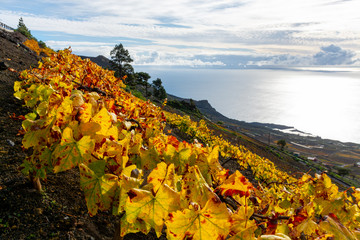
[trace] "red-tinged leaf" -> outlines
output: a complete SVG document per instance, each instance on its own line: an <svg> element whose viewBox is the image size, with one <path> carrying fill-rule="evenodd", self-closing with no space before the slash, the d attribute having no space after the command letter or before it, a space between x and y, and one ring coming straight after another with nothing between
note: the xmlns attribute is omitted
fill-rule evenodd
<svg viewBox="0 0 360 240"><path fill-rule="evenodd" d="M235 170L237 171L233 174L226 180L223 183L219 188L220 190L222 195L229 196L234 196L232 195L238 194L241 196L248 196L250 195L250 191L254 189L252 184L237 170Z"/></svg>
<svg viewBox="0 0 360 240"><path fill-rule="evenodd" d="M80 114L79 119L81 123L88 123L90 120L92 116L92 111L93 105L90 103L84 103L81 107L79 111ZM98 132L100 130L99 128Z"/></svg>
<svg viewBox="0 0 360 240"><path fill-rule="evenodd" d="M203 209L197 208L196 206L190 205L190 208L182 211L177 211L169 215L169 219L166 221L167 231L167 237L172 240L179 239L207 240L210 239L226 239L229 233L231 224L230 215L226 205L216 198L210 198Z"/></svg>
<svg viewBox="0 0 360 240"><path fill-rule="evenodd" d="M179 207L179 194L166 185L161 185L158 191L155 196L150 191L138 189L133 189L129 191L129 197L126 203L125 209L126 213L126 220L130 223L135 223L139 218L150 224L155 230L158 237L160 236L165 220L170 212L176 211Z"/></svg>
<svg viewBox="0 0 360 240"><path fill-rule="evenodd" d="M129 174L125 173L130 169L134 169L134 168L130 166L131 167L126 168L123 172L119 179L120 179L119 183L120 187L117 192L115 198L117 200L113 206L113 213L114 215L118 215L125 210L125 208L126 202L129 196L128 194L131 189L139 188L141 181L142 180L127 176L131 174Z"/></svg>
<svg viewBox="0 0 360 240"><path fill-rule="evenodd" d="M109 210L113 203L116 190L118 186L118 176L111 174L105 174L103 170L104 165L101 160L93 163L93 167L96 172L95 172L84 164L79 164L80 174L80 185L84 192L85 198L87 205L88 210L90 215L93 216L97 214L98 210L103 210L101 211Z"/></svg>
<svg viewBox="0 0 360 240"><path fill-rule="evenodd" d="M56 148L54 152L55 161L54 162L54 171L55 173L67 170L72 168L76 166L81 163L85 163L91 158L91 154L93 150L95 145L94 140L89 137L91 136L86 136L82 137L79 141L74 140L73 133L72 129L68 128L64 129L61 141L59 145Z"/></svg>
<svg viewBox="0 0 360 240"><path fill-rule="evenodd" d="M213 192L203 177L200 171L197 166L192 166L194 167L189 167L182 180L181 199L186 201L185 202L186 206L191 202L195 202L197 203L202 207L206 206L205 205L208 201L208 199L213 198L215 194Z"/></svg>
<svg viewBox="0 0 360 240"><path fill-rule="evenodd" d="M22 115L15 116L17 115L14 113L11 114L9 114L9 118L16 120L25 120L26 118Z"/></svg>
<svg viewBox="0 0 360 240"><path fill-rule="evenodd" d="M108 131L112 124L111 117L108 112L106 108L102 108L91 120L93 122L97 123L101 126L101 130L100 130L96 133L100 135L108 136Z"/></svg>
<svg viewBox="0 0 360 240"><path fill-rule="evenodd" d="M38 145L42 145L45 141L46 135L46 130L44 129L40 129L42 130L30 131L26 132L24 136L22 141L23 147L27 149L27 148L34 147Z"/></svg>
<svg viewBox="0 0 360 240"><path fill-rule="evenodd" d="M127 218L126 214L122 217L121 222L121 231L120 236L123 237L127 234L130 233L134 233L141 232L145 234L148 234L150 231L152 227L149 223L143 220L144 219L137 218L134 222L130 223L126 220Z"/></svg>
<svg viewBox="0 0 360 240"><path fill-rule="evenodd" d="M173 164L167 165L166 163L162 162L156 165L158 166L148 175L147 182L153 184L153 192L157 192L161 185L165 184L167 185L173 189L175 189L175 169Z"/></svg>

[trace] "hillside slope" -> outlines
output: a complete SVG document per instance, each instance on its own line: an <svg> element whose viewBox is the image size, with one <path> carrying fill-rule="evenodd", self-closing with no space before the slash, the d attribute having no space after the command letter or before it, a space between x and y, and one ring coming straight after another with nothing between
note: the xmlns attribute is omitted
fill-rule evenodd
<svg viewBox="0 0 360 240"><path fill-rule="evenodd" d="M140 101L120 88L116 91L124 94L117 98L119 105L104 105L107 106L115 106L113 110L124 110L120 123L133 120L137 125L131 130L133 126L122 125L114 126L117 134L120 128L122 133L129 132L129 136L134 136L135 132L141 132L139 136L149 136L150 142L138 142L139 149L134 147L131 151L133 155L131 161L135 161L140 158L141 164L134 167L141 169L142 164L149 164L149 162L164 161L161 164L167 168L174 163L179 164L176 174L183 177L177 182L182 186L181 194L186 198L193 195L188 184L194 180L183 175L192 174L189 169L199 169L197 165L192 166L190 162L184 164L185 168L182 169L181 161L192 161L187 153L191 152L191 146L193 150L195 164L205 167L202 172L207 178L207 183L210 187L205 188L217 197L208 199L189 199L189 203L185 206L181 206L185 211L189 210L188 207L193 210L198 211L200 207L204 210L207 205L199 205L201 201L205 204L205 201L211 204L221 205L223 208L222 212L227 213L225 202L229 208L229 211L234 217L238 215L242 218L236 209L241 209L245 207L245 216L248 206L254 213L247 216L245 222L251 221L254 225L253 228L259 228L260 232L271 234L275 233L274 225L273 223L279 220L288 220L278 223L284 226L298 224L293 219L300 219L297 221L304 221L303 213L297 210L301 201L308 201L312 199L314 193L321 193L316 198L321 202L323 198L331 200L331 195L327 196L327 188L330 187L330 192L335 195L334 200L342 193L337 193L337 187L333 185L326 175L316 177L316 179L312 179L311 176L305 175L300 181L287 174L291 166L285 156L280 152L244 135L236 133L210 121L208 123L215 135L222 135L224 138L219 138L212 135L207 135L202 133L209 133L206 124L202 125L203 121L199 124L187 121L188 117L185 118L162 112L151 103ZM3 90L8 92L7 98L1 100L4 107L4 112L2 108L3 131L9 131L8 139L2 139L1 160L0 164L1 176L0 188L1 196L0 223L1 237L5 239L110 239L114 233L115 225L118 221L120 217L112 216L109 210L111 206L120 200L116 197L111 197L111 203L103 212L99 212L95 217L90 217L88 212L94 213L92 208L86 207L84 199L84 193L79 188L79 171L76 167L79 163L82 170L89 169L84 163L81 159L73 165L74 169L56 174L50 173L54 170L49 170L47 181L43 185L45 190L43 194L39 194L32 189L30 182L19 171L19 167L22 161L24 154L21 148L21 136L16 136L17 132L20 128L22 116L18 116L19 112L23 114L27 111L12 97L12 83L18 79L15 73L20 71L21 67L17 66L24 53L20 51L18 57L11 54L12 48L20 46L9 42L7 49L3 49L4 57L4 61L13 62L11 67L7 62L8 67L1 72L1 79L8 84L3 84ZM74 100L69 98L80 88L74 87L74 82L68 79L76 75L72 71L78 73L79 69L86 70L81 76L85 76L91 80L95 78L94 75L89 75L87 69L92 68L86 68L82 69L83 64L74 61L72 64L67 64L67 68L62 67L66 65L60 60L65 58L61 50L58 55L54 55L51 61L46 61L40 70L45 72L44 75L31 73L27 75L29 77L23 85L26 89L39 79L44 79L53 81L51 87L54 87L56 94L52 94L51 97L56 97L59 92L65 91L62 85L58 84L58 77L51 79L46 76L55 76L62 75L64 80L60 83L68 83L72 86L68 90L67 99ZM144 117L140 117L138 121L124 114L128 110L119 99L127 101L127 100L142 103L131 109L136 110L142 109L147 115L139 115ZM132 187L129 191L122 192L126 197L126 207L133 207L139 199L137 193L139 189ZM162 186L167 189L164 180L159 180L160 173L155 179L146 174L146 170L155 172L160 171L156 164L151 167L144 167L145 173L143 176L138 176L139 180L150 181L160 181ZM332 219L334 214L331 216L327 210L324 213L324 218L318 218L319 214L313 216L313 211L309 213L308 219L317 224L326 224L328 216ZM109 165L106 169L106 174L113 176L113 180L118 181L126 179L125 175L119 175L118 169L112 167L115 165ZM303 184L305 181L308 186L310 191L313 183L317 186L318 190L315 192L305 192L303 196L299 199L296 193L301 190L297 186ZM163 129L161 127L161 132L156 132L153 123L165 123L165 113L169 129L165 129L167 133L171 133L179 139L166 135L162 133ZM276 162L280 168L284 168L285 172L278 171L273 164L252 152L258 151L262 154L268 154L273 155L272 161ZM94 163L93 167L99 167L101 163L108 164L115 164L111 162L112 156L100 160L101 156L95 154L96 161L88 164ZM242 204L238 203L243 200L238 198L232 202L227 201L227 197L235 195L242 197L238 194L249 197L250 191L251 189L251 203L246 201ZM154 235L152 231L147 237L139 233L126 235L125 239L154 239ZM151 147L152 141L157 140L162 141L161 137L167 140L164 151ZM41 128L29 129L28 127L27 132L36 131L40 133L35 139L40 145L47 141L42 138L44 132ZM234 179L241 181L235 187L246 186L247 190L243 189L239 191L232 188L225 191L221 190L222 188L227 189L226 182L233 183L229 185L235 185ZM111 145L122 138L110 136L108 141L104 138L97 138L99 144L107 143ZM233 235L238 233L230 232L229 225L234 223L233 219L225 213L225 217L219 220L229 222L225 235L229 234ZM157 198L157 191L154 184L150 186L146 185L145 187L150 187L152 192L139 186L141 182L136 182L138 187ZM178 210L177 213L169 211L164 218L169 218L166 224L168 230L171 229L173 215L179 215ZM187 129L192 130L188 133L181 130L181 125L176 125L179 119L185 119L190 125L183 129ZM71 115L69 122L74 123L78 115L72 111L75 104L72 103L67 105L71 111L67 112ZM337 207L336 212L342 214L347 211L347 205L342 206L345 202L342 194L342 203ZM93 168L96 173L96 179L100 179L100 176L105 176L105 169ZM92 116L90 121L93 121L98 116L107 118L108 111L102 106L101 111L105 113L101 115ZM194 139L194 135L202 143L216 144L212 147L199 146ZM219 160L222 165L230 169L231 177L226 170L222 168L218 162L218 149L221 148L221 151ZM289 197L289 202L279 206L284 209L287 213L277 207L277 200L282 202ZM64 137L65 131L73 129L66 127L61 137L61 142L68 142L68 138ZM109 90L117 87L114 83L117 79L114 79L107 85ZM34 168L41 169L35 157L28 162L32 161ZM172 192L176 196L180 195L179 189L174 184ZM49 141L43 150L50 145L59 145L60 141ZM269 187L275 191L274 198L267 196ZM62 115L56 110L55 111L56 117L52 119L60 118L58 120L63 121ZM171 154L171 149L175 150L174 155L166 155L171 164L165 161L165 154ZM180 142L184 140L188 140L195 143L186 147L187 143ZM137 221L148 221L142 219L147 217L139 214ZM295 229L291 233L295 236L299 237L300 232ZM104 104L110 104L115 98L110 99L114 95L110 94L108 101ZM241 171L246 178L239 173L231 174L240 169L240 165L243 166ZM59 137L57 133L47 135L48 140L52 137ZM81 176L84 182L84 178L91 177L83 172ZM128 209L125 217L129 217L133 212ZM155 116L161 116L157 121L151 120ZM306 234L310 234L319 235L319 232L310 232ZM50 64L62 62L60 65L50 66ZM248 233L254 237L254 232L250 229ZM283 186L278 188L276 187L272 188L272 184ZM247 178L256 187L256 189L245 179ZM144 133L160 133L153 136ZM46 72L47 69L55 70L52 73ZM47 83L43 81L40 87L44 87ZM181 152L181 158L178 158L177 151ZM312 209L314 206L309 202L308 207ZM38 60L37 56L30 54L35 60ZM351 226L351 230L354 230L353 223L346 226ZM14 111L16 115L11 112L5 113L7 110ZM99 146L95 151L103 150ZM78 56L71 56L78 61ZM111 120L105 120L101 123L108 121L112 125ZM267 200L271 205L271 209L268 207ZM153 158L152 152L158 156ZM245 146L247 144L249 147L238 146L238 144ZM256 200L257 197L262 202L260 203ZM170 231L170 233L176 237L175 233ZM282 167L280 160L284 160ZM60 101L51 101L56 104ZM114 185L120 188L120 181L118 185ZM98 69L97 65L93 64L96 67L93 69ZM49 165L59 166L54 163ZM356 212L351 212L350 217ZM27 64L31 64L31 58ZM147 124L140 124L143 123L148 120ZM125 145L120 143L121 148ZM289 186L287 191L284 187ZM159 230L161 235L162 226ZM78 106L85 106L84 103ZM53 109L60 109L55 106ZM80 134L79 138L85 135ZM290 179L293 182L286 182ZM79 113L81 119L83 115ZM131 137L132 141L136 137ZM175 175L170 174L175 179ZM196 209L192 208L196 204ZM289 204L295 206L288 207ZM252 218L257 218L257 222ZM32 220L37 218L37 222ZM264 225L258 223L262 221ZM172 226L174 230L177 226ZM153 112L150 109L157 110ZM227 143L229 142L233 143L233 145ZM41 163L50 163L46 161ZM97 197L93 194L91 197ZM142 209L137 206L136 209ZM98 211L96 207L95 214ZM58 86L63 89L59 90ZM163 146L159 143L159 147ZM109 147L108 154L111 149ZM200 172L198 176L202 176ZM31 94L35 93L32 90ZM122 190L124 185L121 185ZM78 79L85 79L80 77ZM11 107L6 108L7 105ZM204 135L197 135L198 133ZM299 225L297 228L301 229ZM164 233L161 237L163 239ZM176 111L174 109L169 110ZM118 122L114 121L114 124ZM29 150L28 154L31 154Z"/></svg>
<svg viewBox="0 0 360 240"><path fill-rule="evenodd" d="M13 86L15 81L19 81L18 73L32 66L36 67L40 58L20 43L25 40L20 36L0 30L0 62L5 62L9 69L0 70L0 156L0 239L111 239L114 233L116 218L110 214L104 213L91 218L88 214L83 194L79 186L79 177L77 171L70 171L63 173L49 175L48 181L44 183L45 194L40 194L36 192L28 178L20 172L20 166L26 156L22 148L22 136L17 135L21 127L21 119L11 118L15 112L16 116L27 114L28 110L22 107L22 103L13 97Z"/></svg>

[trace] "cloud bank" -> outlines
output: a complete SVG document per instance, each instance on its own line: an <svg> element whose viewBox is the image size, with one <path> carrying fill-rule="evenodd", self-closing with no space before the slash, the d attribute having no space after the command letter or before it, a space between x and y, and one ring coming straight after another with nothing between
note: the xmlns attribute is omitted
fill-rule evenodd
<svg viewBox="0 0 360 240"><path fill-rule="evenodd" d="M23 17L25 23L35 36L44 41L51 47L57 50L71 46L75 54L93 56L101 55L108 56L112 48L120 42L127 48L134 59L134 64L143 65L177 65L195 67L219 67L234 68L248 66L297 66L320 65L357 65L360 52L360 21L357 10L360 6L360 2L353 0L344 1L328 0L304 0L300 1L272 0L267 1L255 0L225 0L213 1L191 0L179 0L175 2L148 0L124 0L120 2L113 0L74 1L60 0L53 2L46 0L23 1L19 0L4 0L0 8L0 20L11 26L16 27L19 18Z"/></svg>
<svg viewBox="0 0 360 240"><path fill-rule="evenodd" d="M353 59L356 55L355 51L345 50L338 46L336 46L332 44L333 45L330 45L325 47L321 47L321 51L316 54L313 56L314 60L314 64L319 65L350 65L356 62L357 61Z"/></svg>

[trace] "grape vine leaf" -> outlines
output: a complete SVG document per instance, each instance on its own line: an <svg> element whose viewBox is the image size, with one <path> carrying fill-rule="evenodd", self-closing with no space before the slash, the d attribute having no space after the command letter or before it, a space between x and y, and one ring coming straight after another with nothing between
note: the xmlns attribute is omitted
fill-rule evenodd
<svg viewBox="0 0 360 240"><path fill-rule="evenodd" d="M181 195L183 197L180 199L185 200L186 207L190 202L194 202L198 203L203 208L210 198L214 197L214 193L213 192L203 177L198 167L195 165L196 166L189 167L182 180L183 184L182 185Z"/></svg>
<svg viewBox="0 0 360 240"><path fill-rule="evenodd" d="M100 124L101 128L101 130L97 132L97 134L107 136L108 131L112 124L111 118L106 108L102 108L91 120L93 122Z"/></svg>
<svg viewBox="0 0 360 240"><path fill-rule="evenodd" d="M334 239L339 240L357 240L358 238L347 228L340 222L338 220L336 216L326 216L326 220L319 222L319 226L321 230L328 234L332 234L334 235Z"/></svg>
<svg viewBox="0 0 360 240"><path fill-rule="evenodd" d="M54 156L55 160L53 166L54 164L54 171L55 173L67 170L72 168L76 166L80 163L87 162L91 157L91 153L93 150L95 145L94 140L89 137L91 136L84 136L77 142L73 137L73 130L68 127L64 129L61 141L59 145L55 148L54 152Z"/></svg>
<svg viewBox="0 0 360 240"><path fill-rule="evenodd" d="M89 163L89 167L83 163L79 164L80 174L80 185L84 192L85 197L87 206L90 216L95 216L99 209L104 211L110 209L111 206L114 199L115 193L118 186L118 176L111 174L105 174L104 170L106 162L102 161L97 161L90 164Z"/></svg>
<svg viewBox="0 0 360 240"><path fill-rule="evenodd" d="M134 221L135 222L130 223L125 219L127 219L126 212L125 215L121 218L120 223L121 229L120 236L123 237L127 234L130 233L143 232L141 233L147 234L149 233L151 229L151 225L142 219L138 218Z"/></svg>
<svg viewBox="0 0 360 240"><path fill-rule="evenodd" d="M81 123L85 123L89 122L92 116L92 112L93 106L91 103L84 103L79 110L80 115L79 118L79 119Z"/></svg>
<svg viewBox="0 0 360 240"><path fill-rule="evenodd" d="M222 170L222 168L218 160L219 152L219 147L217 144L214 148L207 147L205 152L200 154L195 164L198 165L199 168L204 178L209 185L211 185L212 181L212 175L216 176L216 173L221 170Z"/></svg>
<svg viewBox="0 0 360 240"><path fill-rule="evenodd" d="M276 233L275 235L261 235L259 239L262 240L290 240L292 239L288 236L284 234L280 233Z"/></svg>
<svg viewBox="0 0 360 240"><path fill-rule="evenodd" d="M130 223L135 223L137 219L141 219L150 224L155 230L158 237L160 236L164 223L164 219L166 219L169 213L175 211L179 208L179 194L165 184L161 185L156 194L150 191L139 189L131 189L129 192L129 197L126 203L125 209L126 213L126 220Z"/></svg>
<svg viewBox="0 0 360 240"><path fill-rule="evenodd" d="M253 188L253 186L237 169L236 172L229 176L229 178L218 188L221 190L221 194L227 196L232 196L236 194L240 194L240 196L249 196L250 194L250 190L254 189Z"/></svg>
<svg viewBox="0 0 360 240"><path fill-rule="evenodd" d="M155 146L152 146L151 148L147 150L143 149L140 150L140 160L141 168L148 169L154 169L156 166L160 161L159 154Z"/></svg>
<svg viewBox="0 0 360 240"><path fill-rule="evenodd" d="M221 202L218 198L214 197L209 199L204 208L202 209L196 204L191 204L188 209L184 209L183 211L178 211L168 214L170 218L166 221L167 231L167 237L172 240L179 239L208 240L206 239L226 239L227 235L229 234L231 222L230 218L230 214L225 204Z"/></svg>
<svg viewBox="0 0 360 240"><path fill-rule="evenodd" d="M152 170L152 171L147 178L147 183L149 183L153 184L153 191L156 193L163 183L167 185L173 189L175 189L175 168L173 164L168 165L164 162L160 162L162 163L157 164L156 168Z"/></svg>
<svg viewBox="0 0 360 240"><path fill-rule="evenodd" d="M49 130L48 126L45 125L46 123L44 119L34 120L27 119L22 122L22 126L23 128L26 132L23 138L22 143L24 148L37 147L35 146L42 145L46 141Z"/></svg>
<svg viewBox="0 0 360 240"><path fill-rule="evenodd" d="M142 180L131 177L128 177L125 172L128 170L124 169L121 176L118 178L120 179L119 183L120 187L117 191L115 196L116 201L118 199L113 206L113 213L114 215L118 215L125 210L126 200L127 202L128 197L128 193L131 189L135 188L139 188L141 181Z"/></svg>
<svg viewBox="0 0 360 240"><path fill-rule="evenodd" d="M235 239L241 240L254 239L255 235L255 230L257 229L257 225L255 221L256 220L250 220L250 218L254 212L254 208L253 208L249 206L240 206L234 214L232 214L231 219L232 220L231 231L231 232L236 234L229 239L232 240L237 240Z"/></svg>

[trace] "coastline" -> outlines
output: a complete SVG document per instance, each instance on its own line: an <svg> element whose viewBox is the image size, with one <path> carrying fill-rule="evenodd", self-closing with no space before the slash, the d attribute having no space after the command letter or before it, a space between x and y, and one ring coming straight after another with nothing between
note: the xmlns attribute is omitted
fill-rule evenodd
<svg viewBox="0 0 360 240"><path fill-rule="evenodd" d="M326 171L336 171L340 168L344 168L352 170L348 177L352 179L360 179L360 167L357 166L360 161L360 144L349 142L344 142L337 140L321 138L312 134L301 131L291 126L287 126L278 124L270 123L249 122L241 121L229 118L220 113L206 100L191 100L196 106L199 111L210 121L223 127L239 133L273 147L277 147L277 141L283 139L286 141L286 151L294 156L311 161L312 165L317 168L317 172ZM168 100L172 100L190 102L190 100L172 95L168 93Z"/></svg>

